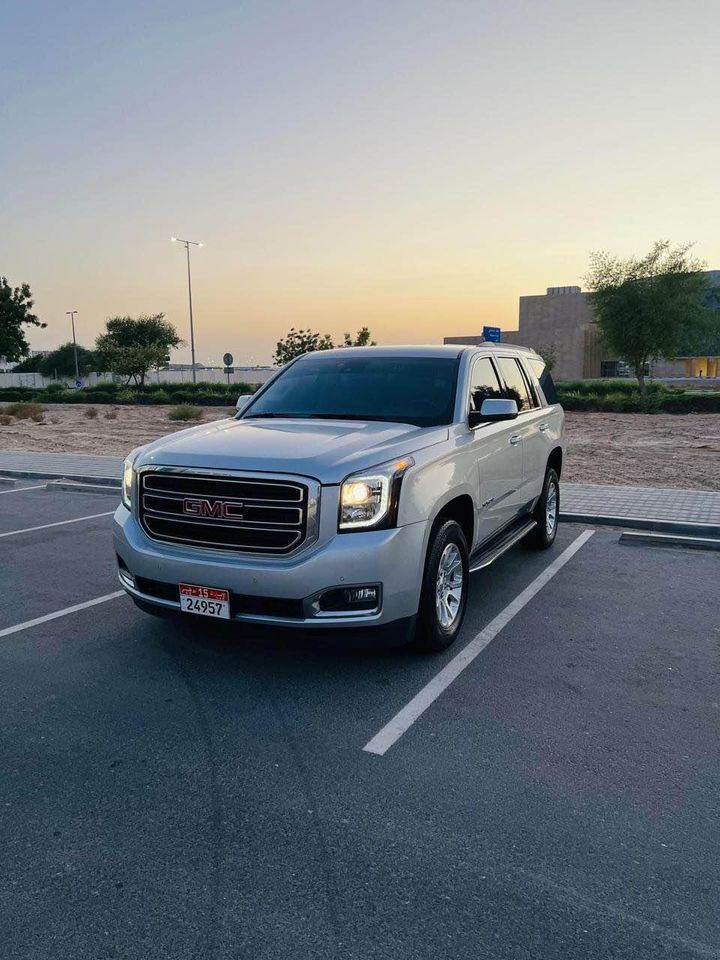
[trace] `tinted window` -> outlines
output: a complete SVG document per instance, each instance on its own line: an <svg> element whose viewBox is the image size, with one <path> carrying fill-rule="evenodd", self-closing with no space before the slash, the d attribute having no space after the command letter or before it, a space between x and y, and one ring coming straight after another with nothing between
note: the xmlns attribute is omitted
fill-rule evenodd
<svg viewBox="0 0 720 960"><path fill-rule="evenodd" d="M555 404L559 402L555 385L549 370L546 367L545 361L539 358L530 358L525 361L538 380L548 404Z"/></svg>
<svg viewBox="0 0 720 960"><path fill-rule="evenodd" d="M479 358L475 363L472 372L470 388L470 401L469 410L479 412L483 401L488 398L500 398L504 396L492 362L489 358Z"/></svg>
<svg viewBox="0 0 720 960"><path fill-rule="evenodd" d="M531 397L527 383L517 360L513 358L501 357L497 359L501 375L505 382L506 388L504 392L505 397L516 401L520 412L527 411L535 405Z"/></svg>
<svg viewBox="0 0 720 960"><path fill-rule="evenodd" d="M279 417L378 420L410 423L420 426L428 426L451 423L453 418L458 366L458 359L450 357L378 357L369 352L367 356L348 357L312 355L301 359L287 368L248 408L243 417L275 416Z"/></svg>

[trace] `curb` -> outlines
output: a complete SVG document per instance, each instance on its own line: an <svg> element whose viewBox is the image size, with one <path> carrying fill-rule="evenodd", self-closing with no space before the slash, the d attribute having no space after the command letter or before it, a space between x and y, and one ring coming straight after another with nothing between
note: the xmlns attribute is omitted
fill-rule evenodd
<svg viewBox="0 0 720 960"><path fill-rule="evenodd" d="M118 496L121 487L107 484L104 485L62 480L54 480L49 482L45 486L46 491L55 489L66 491L96 493L107 495Z"/></svg>
<svg viewBox="0 0 720 960"><path fill-rule="evenodd" d="M672 547L677 547L688 549L716 551L720 551L720 539L703 537L626 531L621 534L619 542L634 545Z"/></svg>
<svg viewBox="0 0 720 960"><path fill-rule="evenodd" d="M616 516L566 512L560 511L560 521L572 523L584 523L650 531L658 533L673 534L707 537L720 537L720 525L716 524L685 521L678 521L639 517Z"/></svg>
<svg viewBox="0 0 720 960"><path fill-rule="evenodd" d="M81 475L73 475L69 477L65 474L61 473L26 471L0 470L0 478L5 478L10 480L19 479L56 480L61 481L82 483L94 485L120 488L121 482L119 478L109 477L100 477Z"/></svg>

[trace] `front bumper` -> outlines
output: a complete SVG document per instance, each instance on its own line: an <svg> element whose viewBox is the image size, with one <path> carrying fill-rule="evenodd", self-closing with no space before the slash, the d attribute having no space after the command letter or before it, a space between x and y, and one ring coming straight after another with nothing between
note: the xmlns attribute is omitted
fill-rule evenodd
<svg viewBox="0 0 720 960"><path fill-rule="evenodd" d="M147 536L134 517L124 506L119 506L113 520L113 535L116 554L132 577L167 585L188 583L228 590L235 596L272 601L295 601L300 613L291 616L242 612L233 613L233 620L316 629L382 625L414 616L417 612L424 564L426 523L416 523L388 530L368 531L322 537L292 558L244 556L223 551L198 550L154 541ZM366 584L381 584L380 608L373 611L319 613L314 602L320 594L331 589ZM180 609L179 600L170 599L171 594L145 593L121 575L120 582L127 592L138 599L168 609Z"/></svg>

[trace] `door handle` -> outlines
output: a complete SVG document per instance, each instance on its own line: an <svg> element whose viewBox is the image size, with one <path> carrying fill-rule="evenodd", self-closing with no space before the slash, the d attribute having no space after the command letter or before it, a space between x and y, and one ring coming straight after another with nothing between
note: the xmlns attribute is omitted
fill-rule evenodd
<svg viewBox="0 0 720 960"><path fill-rule="evenodd" d="M541 432L545 432L548 428L548 423L542 423L539 425L539 429Z"/></svg>
<svg viewBox="0 0 720 960"><path fill-rule="evenodd" d="M509 442L512 446L516 445L520 442L522 438L520 434L514 434L509 438Z"/></svg>

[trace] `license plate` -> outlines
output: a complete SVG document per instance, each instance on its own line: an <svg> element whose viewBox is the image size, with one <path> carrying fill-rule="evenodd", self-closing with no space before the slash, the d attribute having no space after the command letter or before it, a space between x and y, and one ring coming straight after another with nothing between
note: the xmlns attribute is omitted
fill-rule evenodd
<svg viewBox="0 0 720 960"><path fill-rule="evenodd" d="M179 584L181 611L222 619L230 619L230 596L228 590L218 589L186 584Z"/></svg>

